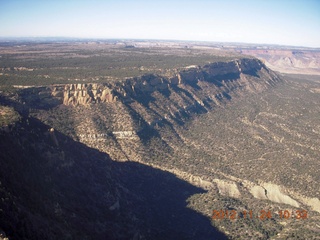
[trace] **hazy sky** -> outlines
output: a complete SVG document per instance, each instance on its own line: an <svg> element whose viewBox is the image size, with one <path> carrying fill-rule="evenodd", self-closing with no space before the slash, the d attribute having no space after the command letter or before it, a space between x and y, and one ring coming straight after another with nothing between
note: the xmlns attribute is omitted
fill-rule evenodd
<svg viewBox="0 0 320 240"><path fill-rule="evenodd" d="M266 43L320 47L320 0L210 0L123 0L0 0L0 37L33 36L49 36L109 38L160 39L183 40L219 41L258 43Z"/></svg>

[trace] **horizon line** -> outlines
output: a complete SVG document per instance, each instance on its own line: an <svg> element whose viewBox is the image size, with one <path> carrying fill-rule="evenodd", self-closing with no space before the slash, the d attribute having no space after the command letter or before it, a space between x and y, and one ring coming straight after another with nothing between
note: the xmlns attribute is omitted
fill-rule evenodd
<svg viewBox="0 0 320 240"><path fill-rule="evenodd" d="M300 45L281 44L277 43L259 43L247 42L227 41L223 41L205 40L201 40L179 39L173 39L139 38L130 38L108 37L88 37L66 36L0 36L0 40L9 39L9 40L38 39L59 39L82 40L105 40L109 41L113 40L124 41L145 41L178 42L186 42L203 43L226 44L238 44L238 45L242 44L246 45L263 46L267 46L288 47L300 48L319 49L320 51L320 45L319 47Z"/></svg>

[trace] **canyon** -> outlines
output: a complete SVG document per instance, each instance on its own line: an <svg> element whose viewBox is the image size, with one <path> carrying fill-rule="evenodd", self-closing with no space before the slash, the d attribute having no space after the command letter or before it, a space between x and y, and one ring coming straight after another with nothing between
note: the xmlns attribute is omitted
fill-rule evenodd
<svg viewBox="0 0 320 240"><path fill-rule="evenodd" d="M21 85L18 80L13 88L1 88L1 115L3 119L0 138L1 150L0 188L2 200L0 207L0 234L12 239L128 239L278 239L300 237L314 238L319 230L320 208L319 169L319 96L320 82L317 77L281 75L268 68L262 60L251 57L226 53L205 57L198 52L179 48L172 48L182 56L201 56L200 60L181 60L187 62L183 67L125 77L111 81L59 83ZM213 220L212 215L213 210L253 211L256 217L263 210L270 211L272 218L264 220L239 218L235 221L228 219ZM308 218L299 221L293 217L281 220L278 213L281 209L293 212L303 209L308 212ZM125 49L126 54L152 55L149 50ZM168 55L168 49L156 49L156 54L163 50ZM41 69L31 65L27 68ZM42 70L42 74L51 74Z"/></svg>

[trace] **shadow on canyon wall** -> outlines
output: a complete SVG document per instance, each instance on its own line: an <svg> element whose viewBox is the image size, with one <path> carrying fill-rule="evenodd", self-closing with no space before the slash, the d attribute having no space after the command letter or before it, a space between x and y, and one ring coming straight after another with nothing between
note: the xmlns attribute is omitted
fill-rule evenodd
<svg viewBox="0 0 320 240"><path fill-rule="evenodd" d="M173 174L135 162L113 162L107 154L91 148L68 137L57 131L49 131L50 127L33 118L24 118L8 131L0 131L0 143L1 147L0 158L0 189L3 200L0 204L0 227L10 239L162 239L225 239L227 238L210 224L210 219L188 208L186 200L193 194L204 193L205 191L177 178Z"/></svg>

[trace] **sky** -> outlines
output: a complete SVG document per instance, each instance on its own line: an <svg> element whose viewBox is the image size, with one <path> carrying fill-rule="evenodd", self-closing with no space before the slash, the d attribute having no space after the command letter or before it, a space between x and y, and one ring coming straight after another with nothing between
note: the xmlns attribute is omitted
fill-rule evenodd
<svg viewBox="0 0 320 240"><path fill-rule="evenodd" d="M52 0L0 0L0 37L60 37L130 39L151 39L228 42L236 42L314 47L320 47L320 0L182 0Z"/></svg>

